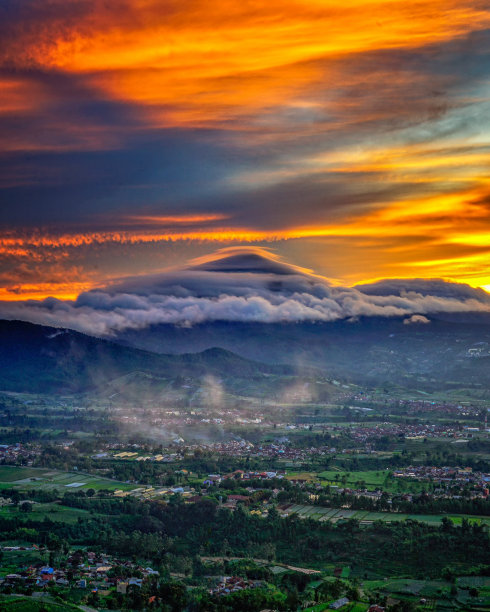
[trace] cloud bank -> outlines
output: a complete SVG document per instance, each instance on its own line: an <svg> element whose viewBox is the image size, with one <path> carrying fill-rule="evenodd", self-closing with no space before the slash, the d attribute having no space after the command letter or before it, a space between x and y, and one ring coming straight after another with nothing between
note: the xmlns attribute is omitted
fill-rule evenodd
<svg viewBox="0 0 490 612"><path fill-rule="evenodd" d="M0 303L0 318L25 320L35 323L69 328L95 335L109 335L128 329L142 329L154 324L169 324L187 326L214 321L275 323L282 322L326 322L363 316L408 317L407 323L429 322L427 315L438 313L490 312L490 294L461 284L450 283L440 280L394 280L350 288L332 285L328 280L309 271L283 262L264 249L238 247L221 250L211 256L195 260L183 268L168 270L160 274L128 278L103 288L82 293L73 301L50 298L41 301L9 302Z"/></svg>

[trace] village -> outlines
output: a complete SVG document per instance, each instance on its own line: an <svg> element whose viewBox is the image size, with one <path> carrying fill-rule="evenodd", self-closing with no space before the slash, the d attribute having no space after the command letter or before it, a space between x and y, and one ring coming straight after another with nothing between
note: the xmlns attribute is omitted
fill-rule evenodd
<svg viewBox="0 0 490 612"><path fill-rule="evenodd" d="M128 560L123 560L115 558L110 555L77 549L68 554L62 564L54 566L39 563L20 569L18 573L7 574L4 578L0 578L0 588L8 591L8 587L14 590L19 586L33 590L48 589L51 585L63 588L74 587L104 594L108 594L110 588L115 588L117 592L125 594L129 588L141 588L144 583L154 577L159 576L159 572L149 567L144 567ZM36 546L31 547L5 546L1 550L5 552L28 551L35 551L43 553L43 549Z"/></svg>
<svg viewBox="0 0 490 612"><path fill-rule="evenodd" d="M490 477L485 453L489 434L479 406L420 400L393 401L386 407L367 393L355 396L346 388L344 405L320 408L303 404L276 409L193 407L111 405L109 417L100 409L78 406L72 414L87 426L87 433L76 435L69 427L43 430L5 429L4 443L0 447L0 525L16 526L16 537L5 536L0 556L0 597L24 596L48 603L65 600L96 609L157 608L163 604L162 585L177 585L188 600L210 598L214 602L265 593L272 598L303 587L303 578L310 581L301 596L302 605L321 603L324 609L375 611L395 609L404 599L391 584L389 566L370 552L370 567L379 562L380 568L366 579L363 559L355 551L327 553L328 562L311 562L317 553L311 533L335 536L332 529L361 534L384 529L445 529L487 530L490 525L488 509ZM278 549L277 542L292 529L305 529L305 546L293 557L288 556L296 541ZM249 524L247 536L238 541L228 531L218 536L224 516L229 523ZM58 424L45 403L27 408L42 423ZM190 541L182 550L182 542L202 520L199 548ZM102 535L97 546L84 535L88 525L93 533L102 533L111 524L110 536ZM425 590L410 595L415 606L425 610ZM263 531L276 520L275 534L262 546ZM132 524L134 547L120 531ZM193 517L183 532L177 525L186 517ZM61 534L59 543L50 533L54 530ZM254 533L258 539L253 546L247 546ZM466 596L466 591L457 588L458 596ZM53 406L53 415L57 415L61 407ZM175 534L167 540L167 528Z"/></svg>

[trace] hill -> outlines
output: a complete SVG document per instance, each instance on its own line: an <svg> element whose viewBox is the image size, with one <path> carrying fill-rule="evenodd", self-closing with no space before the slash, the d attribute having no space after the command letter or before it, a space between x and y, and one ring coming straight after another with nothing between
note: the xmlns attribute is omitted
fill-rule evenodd
<svg viewBox="0 0 490 612"><path fill-rule="evenodd" d="M490 316L478 313L474 315L431 315L430 322L409 322L403 317L362 317L356 320L343 320L324 323L271 323L209 322L186 328L169 325L155 325L142 330L124 332L118 336L118 341L128 345L159 352L185 353L192 350L201 351L211 346L226 349L246 358L272 364L286 363L298 367L319 368L330 378L341 378L360 384L393 384L409 387L415 384L420 388L436 389L472 386L490 388Z"/></svg>
<svg viewBox="0 0 490 612"><path fill-rule="evenodd" d="M43 393L81 392L106 385L111 381L131 374L142 376L146 374L168 379L198 378L210 375L222 378L234 378L241 380L256 376L292 374L294 368L259 364L220 348L208 348L201 352L179 355L158 355L144 350L120 345L110 341L85 335L75 331L42 326L24 322L1 320L0 325L0 390Z"/></svg>

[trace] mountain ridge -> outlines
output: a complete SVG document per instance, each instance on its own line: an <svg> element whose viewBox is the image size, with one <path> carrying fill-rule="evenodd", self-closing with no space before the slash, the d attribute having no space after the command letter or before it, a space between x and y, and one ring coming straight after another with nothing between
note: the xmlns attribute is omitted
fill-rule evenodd
<svg viewBox="0 0 490 612"><path fill-rule="evenodd" d="M453 314L427 317L363 317L330 322L277 323L209 322L185 328L169 325L155 325L142 330L127 330L119 334L118 341L126 345L143 347L156 351L179 353L191 350L201 351L211 346L219 346L243 357L271 364L281 363L306 368L316 368L332 378L341 378L359 384L379 385L390 384L409 386L415 383L423 387L466 385L481 385L490 387L490 372L487 364L490 360L490 352L485 349L469 352L480 344L490 346L490 316L476 313L474 317L465 314L464 318Z"/></svg>
<svg viewBox="0 0 490 612"><path fill-rule="evenodd" d="M294 374L292 366L268 365L252 361L219 347L211 347L203 351L179 355L164 355L116 343L106 338L100 338L64 328L56 328L19 321L0 320L0 389L7 391L37 392L41 393L80 392L99 387L116 378L137 370L161 377L171 378L180 377L200 377L208 375L245 377L263 373Z"/></svg>

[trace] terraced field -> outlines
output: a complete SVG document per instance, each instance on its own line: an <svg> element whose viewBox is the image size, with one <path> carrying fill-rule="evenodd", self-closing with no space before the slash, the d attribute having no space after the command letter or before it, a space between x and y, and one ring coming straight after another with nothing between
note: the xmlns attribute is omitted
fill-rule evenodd
<svg viewBox="0 0 490 612"><path fill-rule="evenodd" d="M309 505L293 504L291 505L282 506L281 513L284 516L295 514L301 518L309 518L321 521L327 521L335 523L339 521L344 521L350 519L355 519L366 525L378 520L386 522L394 522L403 521L409 519L430 524L437 525L441 523L443 516L441 515L404 514L400 513L378 512L370 512L363 510L353 510L321 507ZM476 522L490 526L490 517L484 516L476 516L450 515L449 518L456 524L460 524L463 518L467 518L471 522Z"/></svg>

